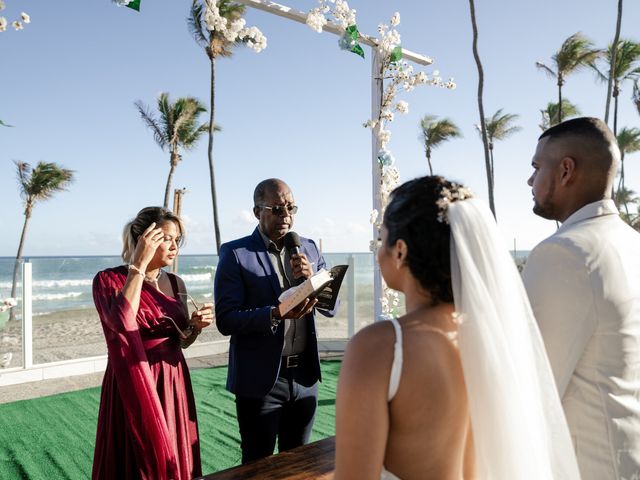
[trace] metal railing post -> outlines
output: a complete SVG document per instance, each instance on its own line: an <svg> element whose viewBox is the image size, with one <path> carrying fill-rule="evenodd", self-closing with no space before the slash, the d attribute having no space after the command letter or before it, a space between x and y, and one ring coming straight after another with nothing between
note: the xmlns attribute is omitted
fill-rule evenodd
<svg viewBox="0 0 640 480"><path fill-rule="evenodd" d="M353 254L349 254L348 263L349 267L348 272L349 298L348 299L349 306L348 313L348 339L352 338L355 333L356 305L356 292L355 269L355 258Z"/></svg>
<svg viewBox="0 0 640 480"><path fill-rule="evenodd" d="M22 265L22 342L23 368L29 368L33 366L33 347L32 342L33 338L32 309L32 264L26 260Z"/></svg>

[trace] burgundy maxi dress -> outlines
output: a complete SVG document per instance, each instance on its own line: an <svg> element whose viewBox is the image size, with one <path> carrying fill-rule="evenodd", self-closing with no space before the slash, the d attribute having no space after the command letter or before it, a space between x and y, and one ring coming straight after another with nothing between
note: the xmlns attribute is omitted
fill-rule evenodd
<svg viewBox="0 0 640 480"><path fill-rule="evenodd" d="M113 479L186 480L202 474L195 403L188 369L181 350L179 335L174 325L163 316L171 317L179 328L184 329L188 326L187 310L181 300L165 295L144 281L140 297L140 305L136 316L127 300L121 293L128 274L127 268L123 266L98 272L93 282L94 301L102 323L108 350L108 361L102 387L92 474L93 479ZM178 291L175 278L169 273L175 296Z"/></svg>

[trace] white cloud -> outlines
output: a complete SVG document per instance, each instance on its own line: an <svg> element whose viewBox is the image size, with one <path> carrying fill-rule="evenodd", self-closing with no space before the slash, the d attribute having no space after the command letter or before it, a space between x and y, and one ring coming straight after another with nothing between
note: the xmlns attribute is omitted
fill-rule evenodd
<svg viewBox="0 0 640 480"><path fill-rule="evenodd" d="M241 210L238 214L235 219L236 223L239 223L247 225L254 225L257 221L252 211L248 210Z"/></svg>

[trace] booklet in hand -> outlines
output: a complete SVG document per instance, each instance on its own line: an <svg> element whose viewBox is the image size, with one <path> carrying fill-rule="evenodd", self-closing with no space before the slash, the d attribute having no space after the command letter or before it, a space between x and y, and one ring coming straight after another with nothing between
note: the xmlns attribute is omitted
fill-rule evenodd
<svg viewBox="0 0 640 480"><path fill-rule="evenodd" d="M299 285L291 288L282 293L279 298L280 303L279 306L280 314L283 315L294 308L306 299L318 298L315 308L323 310L333 310L335 307L340 287L349 265L337 265L329 271L322 269Z"/></svg>

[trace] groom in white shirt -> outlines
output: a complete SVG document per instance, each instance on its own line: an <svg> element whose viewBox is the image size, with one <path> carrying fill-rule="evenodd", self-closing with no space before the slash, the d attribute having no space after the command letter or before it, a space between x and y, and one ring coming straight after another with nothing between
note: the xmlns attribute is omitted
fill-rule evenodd
<svg viewBox="0 0 640 480"><path fill-rule="evenodd" d="M640 480L640 234L623 222L611 197L613 181L618 169L620 154L615 137L603 122L594 118L576 118L554 126L541 134L532 163L534 171L527 183L533 188L534 214L563 223L557 232L539 244L529 255L523 274L525 285L543 337L567 418L583 480Z"/></svg>

